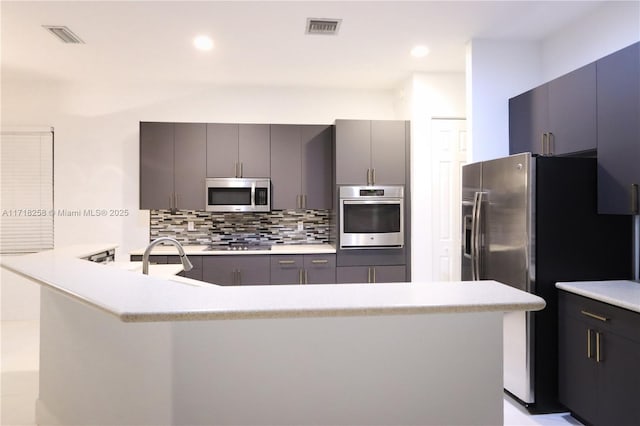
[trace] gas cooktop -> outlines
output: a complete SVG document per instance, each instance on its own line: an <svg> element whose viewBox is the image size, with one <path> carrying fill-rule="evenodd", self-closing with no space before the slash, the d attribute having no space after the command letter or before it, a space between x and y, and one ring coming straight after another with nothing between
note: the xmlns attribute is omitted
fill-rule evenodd
<svg viewBox="0 0 640 426"><path fill-rule="evenodd" d="M271 245L257 244L243 244L233 243L235 244L223 245L210 245L204 250L209 251L219 250L228 251L247 251L254 250L267 251L271 249Z"/></svg>

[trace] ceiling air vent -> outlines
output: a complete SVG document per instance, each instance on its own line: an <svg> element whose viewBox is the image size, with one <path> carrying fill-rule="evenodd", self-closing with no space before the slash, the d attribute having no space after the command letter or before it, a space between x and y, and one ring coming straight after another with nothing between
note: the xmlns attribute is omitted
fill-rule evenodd
<svg viewBox="0 0 640 426"><path fill-rule="evenodd" d="M339 29L342 19L323 19L307 18L306 34L313 34L336 35Z"/></svg>
<svg viewBox="0 0 640 426"><path fill-rule="evenodd" d="M65 26L57 26L43 25L44 28L63 42L73 44L85 44L81 39Z"/></svg>

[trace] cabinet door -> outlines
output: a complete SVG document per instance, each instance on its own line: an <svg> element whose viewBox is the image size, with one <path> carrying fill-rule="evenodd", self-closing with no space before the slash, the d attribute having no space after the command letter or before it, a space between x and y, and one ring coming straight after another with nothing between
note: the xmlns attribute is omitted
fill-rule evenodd
<svg viewBox="0 0 640 426"><path fill-rule="evenodd" d="M207 141L205 123L175 123L174 128L175 135L174 140L174 169L175 207L179 209L196 210L205 210L205 183L207 163L206 159Z"/></svg>
<svg viewBox="0 0 640 426"><path fill-rule="evenodd" d="M368 120L336 120L336 139L335 143L336 149L336 185L350 184L352 185L359 184L366 185L368 172L371 167L371 122Z"/></svg>
<svg viewBox="0 0 640 426"><path fill-rule="evenodd" d="M240 164L241 177L252 178L266 178L270 177L270 126L267 124L239 124L238 147L238 160Z"/></svg>
<svg viewBox="0 0 640 426"><path fill-rule="evenodd" d="M317 255L304 255L304 268L306 275L306 284L336 284L336 255L332 254L319 254Z"/></svg>
<svg viewBox="0 0 640 426"><path fill-rule="evenodd" d="M633 341L611 332L602 334L602 361L598 365L600 369L598 394L599 424L627 426L640 425L640 343Z"/></svg>
<svg viewBox="0 0 640 426"><path fill-rule="evenodd" d="M594 421L597 415L597 371L595 367L595 331L583 322L570 315L563 301L563 297L561 292L559 309L558 360L558 383L559 401L576 414L585 420Z"/></svg>
<svg viewBox="0 0 640 426"><path fill-rule="evenodd" d="M598 172L598 213L619 214L632 214L631 200L632 184L640 184L640 112L640 42L597 61L597 116Z"/></svg>
<svg viewBox="0 0 640 426"><path fill-rule="evenodd" d="M406 266L402 265L393 265L389 266L376 266L371 268L374 268L374 273L375 283L389 283L406 282Z"/></svg>
<svg viewBox="0 0 640 426"><path fill-rule="evenodd" d="M239 128L238 124L221 124L213 123L206 126L206 177L236 177L238 157L238 146Z"/></svg>
<svg viewBox="0 0 640 426"><path fill-rule="evenodd" d="M509 153L514 154L526 152L530 152L534 154L542 154L542 138L544 133L548 131L548 117L547 113L548 95L548 85L543 85L524 93L509 100Z"/></svg>
<svg viewBox="0 0 640 426"><path fill-rule="evenodd" d="M301 127L294 125L271 125L271 167L272 197L272 208L276 210L300 208L298 201L301 194L301 181L302 177L301 164L301 150L300 133Z"/></svg>
<svg viewBox="0 0 640 426"><path fill-rule="evenodd" d="M174 188L174 171L173 167L174 149L174 123L140 122L140 209L168 209L172 207L172 200Z"/></svg>
<svg viewBox="0 0 640 426"><path fill-rule="evenodd" d="M231 285L240 285L237 281L237 270L233 258L234 256L221 255L219 256L211 255L209 256L203 256L202 271L203 276L202 280L209 283L226 286Z"/></svg>
<svg viewBox="0 0 640 426"><path fill-rule="evenodd" d="M596 115L596 65L593 63L553 80L548 85L548 114L549 126L548 131L552 133L550 150L552 155L559 155L591 150L595 150L597 146Z"/></svg>
<svg viewBox="0 0 640 426"><path fill-rule="evenodd" d="M378 185L405 185L405 121L371 121L371 156L372 160L371 165L374 183Z"/></svg>
<svg viewBox="0 0 640 426"><path fill-rule="evenodd" d="M371 274L369 266L348 266L346 267L336 267L336 279L337 283L343 283L347 284L352 283L369 283L370 275Z"/></svg>
<svg viewBox="0 0 640 426"><path fill-rule="evenodd" d="M270 255L271 267L271 278L270 280L271 284L301 284L301 272L304 268L303 255Z"/></svg>
<svg viewBox="0 0 640 426"><path fill-rule="evenodd" d="M241 285L266 285L270 284L270 255L238 255L233 257L235 266L239 272L238 276Z"/></svg>
<svg viewBox="0 0 640 426"><path fill-rule="evenodd" d="M305 197L305 208L310 209L332 209L333 205L332 193L333 169L332 145L333 133L333 128L329 125L306 125L300 126L301 148L301 159L302 163L301 168L301 192Z"/></svg>

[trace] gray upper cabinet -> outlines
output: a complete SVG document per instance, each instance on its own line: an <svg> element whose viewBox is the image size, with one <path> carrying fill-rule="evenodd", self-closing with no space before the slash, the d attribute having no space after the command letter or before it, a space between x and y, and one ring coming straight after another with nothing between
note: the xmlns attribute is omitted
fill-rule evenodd
<svg viewBox="0 0 640 426"><path fill-rule="evenodd" d="M596 67L593 63L526 92L509 100L509 154L527 152L545 155L563 155L595 150L597 145L596 128Z"/></svg>
<svg viewBox="0 0 640 426"><path fill-rule="evenodd" d="M201 210L205 208L204 194L205 190L206 164L203 159L206 151L206 128L204 124L194 123L170 123L140 122L140 209L186 209Z"/></svg>
<svg viewBox="0 0 640 426"><path fill-rule="evenodd" d="M390 185L394 184L401 185L405 184L406 142L407 138L406 122L394 120L375 121L363 120L336 120L336 184L367 185Z"/></svg>
<svg viewBox="0 0 640 426"><path fill-rule="evenodd" d="M271 181L273 186L272 209L330 209L332 205L331 187L332 171L332 127L328 125L275 125L271 126Z"/></svg>
<svg viewBox="0 0 640 426"><path fill-rule="evenodd" d="M206 149L206 125L201 123L176 123L174 129L174 177L175 203L174 207L178 209L205 210L205 195L206 161L205 155Z"/></svg>
<svg viewBox="0 0 640 426"><path fill-rule="evenodd" d="M268 124L235 124L211 123L207 125L206 148L206 167L207 177L233 177L262 178L270 176L270 133Z"/></svg>
<svg viewBox="0 0 640 426"><path fill-rule="evenodd" d="M598 213L619 214L640 214L640 195L638 187L640 181L640 43L636 43L628 47L597 61L597 90L598 184Z"/></svg>

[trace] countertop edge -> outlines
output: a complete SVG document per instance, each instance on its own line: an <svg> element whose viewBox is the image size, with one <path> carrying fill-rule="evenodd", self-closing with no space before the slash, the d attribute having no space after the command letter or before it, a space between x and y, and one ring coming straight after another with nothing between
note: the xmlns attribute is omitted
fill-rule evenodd
<svg viewBox="0 0 640 426"><path fill-rule="evenodd" d="M575 294L605 303L635 312L640 313L640 283L624 280L619 280L615 281L599 281L577 282L560 282L556 283L556 288ZM628 301L635 296L636 303Z"/></svg>

